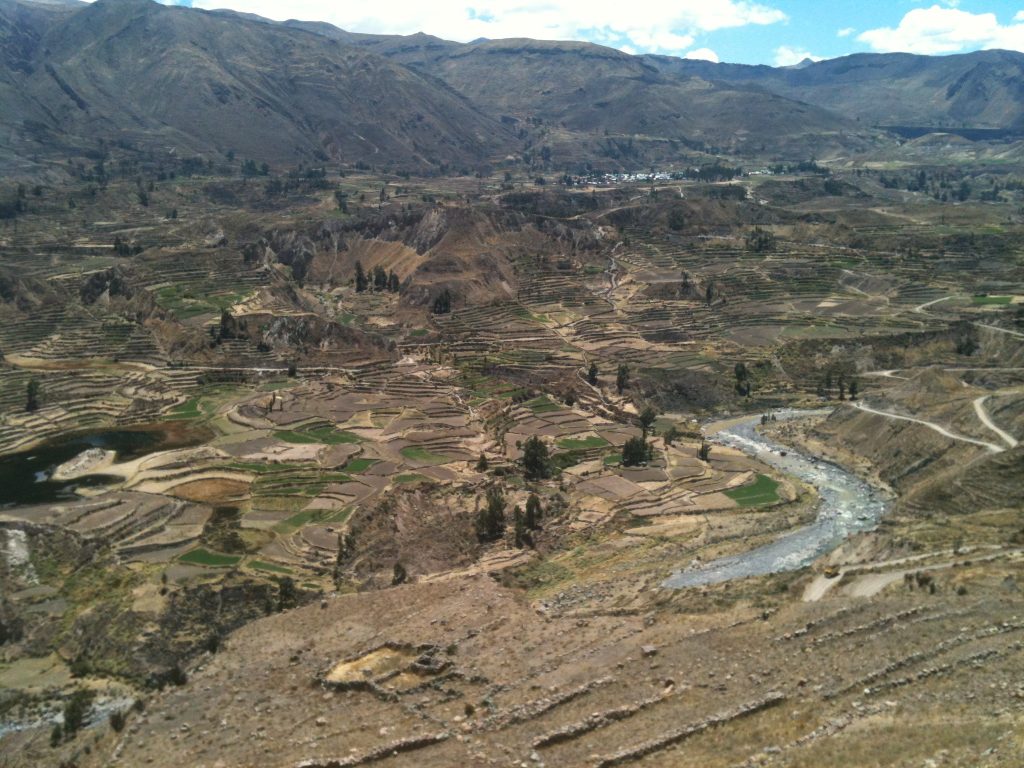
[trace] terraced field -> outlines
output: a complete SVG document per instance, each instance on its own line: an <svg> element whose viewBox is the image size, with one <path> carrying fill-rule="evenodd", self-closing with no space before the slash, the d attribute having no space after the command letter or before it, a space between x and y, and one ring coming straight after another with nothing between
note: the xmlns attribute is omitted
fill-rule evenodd
<svg viewBox="0 0 1024 768"><path fill-rule="evenodd" d="M0 740L15 765L104 764L465 765L1018 765L1020 628L1019 439L1024 439L1021 230L1008 204L943 207L929 197L877 198L868 173L860 196L790 205L757 199L757 182L739 177L750 198L724 199L715 184L605 190L503 188L503 177L417 180L355 172L344 177L350 209L342 213L332 191L298 183L274 199L263 180L221 179L155 187L154 196L177 201L175 218L137 209L132 179L112 180L109 218L54 202L0 232L0 454L30 453L56 437L132 426L203 430L203 439L121 457L101 450L61 467L70 478L93 478L53 501L0 508L2 686L29 692L15 704L0 696ZM764 429L809 455L840 462L893 492L893 513L877 530L858 534L808 569L676 591L662 587L669 574L746 553L817 518L816 489L705 437L705 421L761 413ZM147 704L118 732L99 715L123 706L101 693L83 737L48 743L57 711L83 681L101 691L114 679ZM832 408L810 422L775 424L778 407ZM25 687L43 657L53 658L51 688ZM772 182L802 190L800 176ZM684 226L665 224L681 205Z"/></svg>

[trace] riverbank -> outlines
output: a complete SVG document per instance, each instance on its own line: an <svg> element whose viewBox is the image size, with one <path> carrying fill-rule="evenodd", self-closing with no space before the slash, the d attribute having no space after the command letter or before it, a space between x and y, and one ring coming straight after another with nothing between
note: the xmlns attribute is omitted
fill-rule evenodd
<svg viewBox="0 0 1024 768"><path fill-rule="evenodd" d="M784 473L814 486L820 498L816 519L813 523L781 536L768 544L675 573L661 584L667 588L680 588L715 584L734 579L765 575L799 569L838 546L852 534L874 528L888 507L889 494L886 489L869 484L866 480L836 464L801 453L796 447L778 442L759 433L761 418L759 414L709 425L710 438L717 443L735 448ZM822 415L821 411L776 411L776 424L815 415Z"/></svg>

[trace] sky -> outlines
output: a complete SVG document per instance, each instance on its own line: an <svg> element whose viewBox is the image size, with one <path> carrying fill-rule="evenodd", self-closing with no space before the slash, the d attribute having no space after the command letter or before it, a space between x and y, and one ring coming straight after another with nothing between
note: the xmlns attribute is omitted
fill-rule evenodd
<svg viewBox="0 0 1024 768"><path fill-rule="evenodd" d="M635 53L651 53L737 63L788 66L809 59L833 58L857 52L905 52L934 55L998 48L1024 51L1024 0L391 0L385 3L369 3L362 0L162 0L168 4L208 9L229 8L278 20L295 19L325 21L352 32L407 34L421 31L450 40L466 42L481 38L531 37L539 39L584 40Z"/></svg>

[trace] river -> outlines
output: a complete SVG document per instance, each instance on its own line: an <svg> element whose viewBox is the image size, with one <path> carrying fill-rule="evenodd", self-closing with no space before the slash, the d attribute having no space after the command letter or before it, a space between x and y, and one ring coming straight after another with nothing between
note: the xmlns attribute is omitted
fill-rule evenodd
<svg viewBox="0 0 1024 768"><path fill-rule="evenodd" d="M757 433L761 417L757 415L733 424L710 436L713 442L735 448L779 470L814 486L820 497L816 520L812 523L785 534L767 544L741 554L725 557L674 573L661 586L671 588L681 588L713 584L735 579L800 569L836 547L852 534L875 528L888 506L888 500L882 491L837 465L827 461L806 456L788 446L782 445ZM828 412L785 410L774 412L779 421Z"/></svg>

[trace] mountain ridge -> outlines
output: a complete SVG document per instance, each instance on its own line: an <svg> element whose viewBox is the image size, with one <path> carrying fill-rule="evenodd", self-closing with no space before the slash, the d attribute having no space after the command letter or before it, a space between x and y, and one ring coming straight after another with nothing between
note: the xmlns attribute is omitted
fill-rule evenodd
<svg viewBox="0 0 1024 768"><path fill-rule="evenodd" d="M739 65L632 54L586 42L509 39L457 43L421 33L406 36L351 33L323 22L276 21L228 10L205 11L140 0L98 0L94 3L0 0L0 129L0 164L13 173L25 169L31 156L74 153L104 138L148 151L199 154L234 152L273 164L339 162L421 172L453 167L466 170L511 158L531 166L543 151L544 168L639 167L682 161L696 153L791 160L855 155L895 141L876 127L915 126L938 130L969 128L1008 130L1024 129L1024 54L996 50L938 58L901 54L859 54L793 68Z"/></svg>

